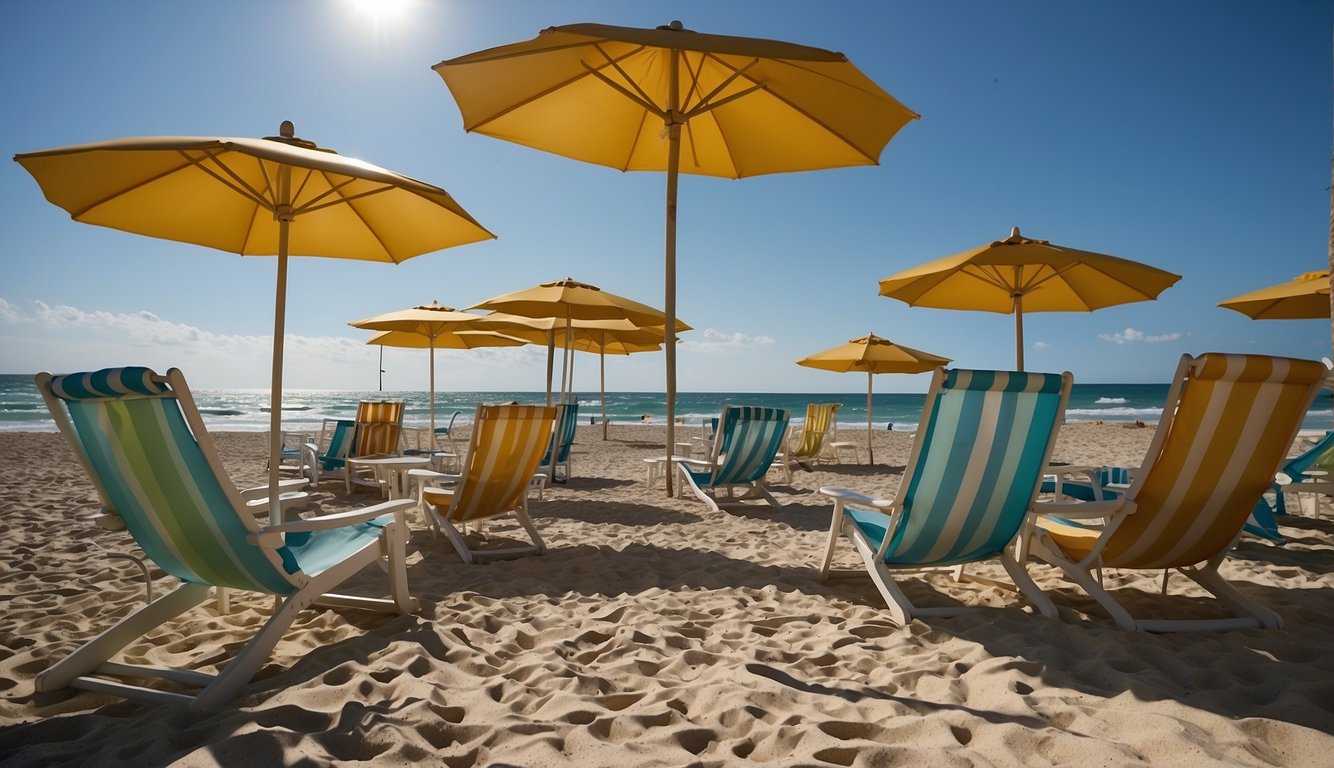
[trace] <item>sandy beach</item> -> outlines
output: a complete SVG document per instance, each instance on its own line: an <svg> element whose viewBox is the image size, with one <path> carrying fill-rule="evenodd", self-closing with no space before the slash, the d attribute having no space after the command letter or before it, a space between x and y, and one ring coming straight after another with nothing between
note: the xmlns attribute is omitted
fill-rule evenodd
<svg viewBox="0 0 1334 768"><path fill-rule="evenodd" d="M892 495L912 444L908 433L876 432L876 466L844 464L797 472L791 485L771 473L783 512L760 505L711 513L703 503L646 487L644 458L662 453L663 427L614 426L606 443L599 428L583 425L573 448L574 478L532 506L550 551L542 556L468 566L415 516L407 565L418 614L395 616L313 609L301 615L244 693L224 710L204 716L87 693L33 694L37 673L143 603L144 581L132 564L108 554L136 551L128 536L95 527L96 494L59 436L53 433L0 433L0 575L0 763L7 765L257 766L342 764L659 766L1150 765L1328 766L1334 734L1334 517L1284 517L1285 548L1245 538L1222 572L1244 592L1278 610L1285 629L1155 635L1118 630L1092 600L1045 565L1029 568L1060 609L1059 621L1031 614L1014 592L933 573L908 590L924 602L954 600L984 607L963 617L893 624L869 579L820 582L815 571L831 514L814 489L827 484ZM252 636L272 604L266 597L238 595L225 617L210 602L128 648L130 659L209 670ZM1154 430L1076 422L1063 426L1054 458L1074 463L1138 464ZM238 486L263 481L265 435L221 432L214 437ZM1116 572L1108 577L1134 609L1151 614L1163 604L1154 574ZM1168 609L1188 615L1214 615L1215 610L1179 576ZM371 492L346 496L340 483L324 483L315 498L326 512L374 502ZM353 580L352 588L375 593L384 581L369 570ZM159 595L175 582L157 571L154 586ZM999 566L975 569L1000 578ZM856 564L850 546L839 559Z"/></svg>

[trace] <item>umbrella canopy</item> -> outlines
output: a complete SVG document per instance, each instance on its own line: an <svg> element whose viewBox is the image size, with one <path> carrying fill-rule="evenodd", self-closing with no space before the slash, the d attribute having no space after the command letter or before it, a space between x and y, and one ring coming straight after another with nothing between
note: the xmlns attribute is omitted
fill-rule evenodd
<svg viewBox="0 0 1334 768"><path fill-rule="evenodd" d="M662 311L630 299L605 291L593 285L579 282L567 277L563 280L544 284L494 297L472 305L469 309L483 309L511 317L491 316L491 323L514 322L514 317L549 321L543 330L552 331L557 328L597 321L620 321L621 325L603 326L604 328L629 330L638 327L667 327L666 316ZM566 372L570 359L567 351L563 365L561 391L562 395L567 391ZM550 398L552 357L548 357L548 403ZM551 350L555 345L555 334L548 333L546 340ZM505 333L516 332L495 324L494 329ZM689 328L675 321L672 326L681 331Z"/></svg>
<svg viewBox="0 0 1334 768"><path fill-rule="evenodd" d="M763 174L876 164L884 147L904 124L918 117L863 74L840 53L778 41L696 33L676 21L653 30L581 23L549 28L533 39L447 60L434 67L459 105L465 129L572 158L623 170L666 171L664 326L675 327L676 220L678 175L684 173L736 178ZM676 347L666 343L667 453L675 441ZM671 496L673 479L669 473L665 491Z"/></svg>
<svg viewBox="0 0 1334 768"><path fill-rule="evenodd" d="M1237 311L1254 319L1318 319L1330 317L1330 296L1331 288L1328 269L1304 273L1287 282L1247 293L1219 302L1218 306Z"/></svg>
<svg viewBox="0 0 1334 768"><path fill-rule="evenodd" d="M845 344L817 353L797 361L797 365L838 372L866 371L867 375L867 439L868 463L874 463L872 443L872 411L873 375L879 373L921 373L950 364L951 360L933 354L897 344L872 333L864 337L850 340Z"/></svg>
<svg viewBox="0 0 1334 768"><path fill-rule="evenodd" d="M352 327L395 334L387 337L382 334L367 343L385 346L407 346L428 348L430 352L429 361L429 422L432 436L435 429L435 350L439 348L471 348L483 346L520 346L525 341L486 331L470 334L462 333L474 327L480 316L451 308L433 301L429 304L386 313L350 323Z"/></svg>
<svg viewBox="0 0 1334 768"><path fill-rule="evenodd" d="M398 262L429 252L494 237L440 188L316 146L313 142L297 138L291 122L283 121L279 136L262 139L179 137L130 138L16 155L14 159L34 176L49 201L68 211L75 220L160 238L202 245L244 255L278 256L272 372L269 484L277 488L281 435L282 360L288 255ZM276 493L271 494L274 520L281 519Z"/></svg>
<svg viewBox="0 0 1334 768"><path fill-rule="evenodd" d="M906 270L881 280L879 294L917 306L997 312L1015 315L1017 369L1023 371L1023 312L1086 311L1132 302L1152 300L1179 280L1181 276L1127 259L1060 246L1021 236L1017 227L1004 239Z"/></svg>

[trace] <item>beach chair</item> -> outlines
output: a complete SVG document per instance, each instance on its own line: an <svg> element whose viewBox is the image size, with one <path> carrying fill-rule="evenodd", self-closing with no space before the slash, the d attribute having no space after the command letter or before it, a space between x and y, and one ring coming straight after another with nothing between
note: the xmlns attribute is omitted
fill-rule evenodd
<svg viewBox="0 0 1334 768"><path fill-rule="evenodd" d="M860 464L860 443L856 441L840 440L838 434L838 423L836 418L831 425L830 434L826 441L826 453L821 458L832 463L841 463L843 451L851 451L854 463Z"/></svg>
<svg viewBox="0 0 1334 768"><path fill-rule="evenodd" d="M575 437L578 415L578 401L555 404L557 413L554 429L549 443L540 461L538 474L544 475L540 482L540 487L545 488L552 482L565 484L571 476L571 448ZM563 467L563 476L558 470Z"/></svg>
<svg viewBox="0 0 1334 768"><path fill-rule="evenodd" d="M714 511L720 511L718 493L725 491L727 500L741 501L758 498L763 499L777 511L782 507L766 488L766 476L782 446L790 420L790 412L781 409L753 406L736 406L724 405L718 428L707 459L680 458L676 463L682 474L681 494L688 487ZM737 488L745 489L742 496L733 496Z"/></svg>
<svg viewBox="0 0 1334 768"><path fill-rule="evenodd" d="M795 431L794 435L784 441L783 452L774 464L774 468L781 469L784 473L786 483L791 483L795 466L811 470L817 460L828 458L831 454L827 440L841 403L808 403L805 419L800 429Z"/></svg>
<svg viewBox="0 0 1334 768"><path fill-rule="evenodd" d="M445 534L465 563L472 563L481 557L545 552L545 545L527 513L529 487L552 432L558 409L552 406L506 405L479 405L474 418L469 448L460 475L440 478L452 483L449 487L439 487L426 483L430 476L420 471L412 473L420 479L418 503L426 512L433 527ZM513 514L531 540L531 545L503 546L474 549L469 546L463 526L489 520L507 514Z"/></svg>
<svg viewBox="0 0 1334 768"><path fill-rule="evenodd" d="M1334 431L1329 431L1312 446L1298 455L1287 460L1276 474L1274 483L1271 487L1274 497L1272 506L1265 502L1272 514L1281 515L1293 514L1287 510L1286 493L1304 493L1329 494L1334 493L1328 480L1334 477Z"/></svg>
<svg viewBox="0 0 1334 768"><path fill-rule="evenodd" d="M358 406L355 432L343 475L346 489L349 493L356 487L381 488L380 480L373 467L357 464L357 459L368 458L381 458L402 455L404 447L402 425L404 410L404 401L361 401Z"/></svg>
<svg viewBox="0 0 1334 768"><path fill-rule="evenodd" d="M1057 567L1095 599L1122 628L1163 631L1282 626L1278 614L1241 594L1219 575L1219 566L1230 552L1262 493L1268 488L1328 370L1319 362L1265 356L1210 353L1195 357L1183 356L1175 373L1159 425L1143 464L1122 496L1100 502L1043 504L1043 514L1025 534L1031 540L1026 549L1039 559ZM1233 611L1236 617L1220 619L1136 619L1100 582L1103 569L1180 570Z"/></svg>
<svg viewBox="0 0 1334 768"><path fill-rule="evenodd" d="M317 442L306 443L303 447L303 457L302 464L313 486L317 486L323 479L342 479L346 472L346 461L352 450L356 429L356 421L349 419L324 419Z"/></svg>
<svg viewBox="0 0 1334 768"><path fill-rule="evenodd" d="M835 504L820 576L862 575L862 571L834 571L831 566L840 536L850 539L897 623L906 624L916 617L949 617L970 610L964 605L921 607L914 605L894 580L892 571L916 571L955 566L958 579L965 564L997 559L1039 614L1055 617L1055 607L1008 551L1032 509L1064 412L1072 380L1070 373L1059 374L938 369L933 377L914 444L895 499L877 499L845 488L825 487L818 490Z"/></svg>
<svg viewBox="0 0 1334 768"><path fill-rule="evenodd" d="M186 703L193 710L211 710L231 699L253 676L300 611L313 603L407 613L415 608L406 586L404 513L412 501L390 502L359 510L260 526L229 479L179 369L160 376L146 368L120 368L61 376L39 373L35 381L55 421L95 486L104 508L97 522L112 529L123 525L159 569L182 582L176 589L131 614L36 677L38 693L71 687L157 703ZM276 596L281 602L261 629L217 675L107 660L143 635L205 601L215 588L248 590ZM390 600L324 594L370 564L387 559ZM122 682L119 678L159 678L203 689L194 695Z"/></svg>

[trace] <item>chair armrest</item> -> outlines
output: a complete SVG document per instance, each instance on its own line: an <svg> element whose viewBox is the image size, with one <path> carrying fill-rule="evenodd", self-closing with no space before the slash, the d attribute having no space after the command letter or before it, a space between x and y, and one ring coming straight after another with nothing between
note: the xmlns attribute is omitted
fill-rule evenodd
<svg viewBox="0 0 1334 768"><path fill-rule="evenodd" d="M1071 519L1102 518L1117 514L1125 505L1124 496L1116 499L1087 502L1069 502L1039 501L1034 503L1030 510L1030 514Z"/></svg>
<svg viewBox="0 0 1334 768"><path fill-rule="evenodd" d="M403 512L415 506L416 502L410 499L404 499L385 502L361 509L289 521L266 526L260 530L259 537L268 534L323 530L342 527L371 520L387 514Z"/></svg>
<svg viewBox="0 0 1334 768"><path fill-rule="evenodd" d="M711 461L703 459L699 459L680 457L670 457L675 459L675 463L683 465L687 464L704 469L710 468L715 466Z"/></svg>
<svg viewBox="0 0 1334 768"><path fill-rule="evenodd" d="M818 488L818 493L835 500L840 500L847 503L881 509L894 506L894 500L873 497L845 488L829 486Z"/></svg>
<svg viewBox="0 0 1334 768"><path fill-rule="evenodd" d="M257 486L239 490L239 495L246 501L252 501L269 497L269 486L264 486ZM280 495L285 492L294 491L303 488L309 484L309 480L302 478L292 478L279 481L278 486Z"/></svg>

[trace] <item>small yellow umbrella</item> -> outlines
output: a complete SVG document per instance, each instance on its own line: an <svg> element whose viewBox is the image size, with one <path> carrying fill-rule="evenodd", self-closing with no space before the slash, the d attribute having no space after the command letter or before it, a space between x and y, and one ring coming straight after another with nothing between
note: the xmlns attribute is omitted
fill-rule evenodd
<svg viewBox="0 0 1334 768"><path fill-rule="evenodd" d="M698 33L674 21L654 29L578 24L547 28L534 39L461 56L434 65L459 106L465 129L575 159L622 170L666 171L664 327L675 328L677 195L679 173L730 178L875 164L890 139L916 115L861 72L841 53L779 41ZM672 453L675 437L676 345L665 344L667 452ZM673 475L667 474L666 494L673 495Z"/></svg>
<svg viewBox="0 0 1334 768"><path fill-rule="evenodd" d="M506 315L549 321L544 330L551 331L557 328L597 321L621 321L620 328L651 327L666 327L666 317L662 311L636 301L605 291L593 285L568 278L501 295L473 304L469 309L482 309ZM555 344L554 335L548 333L548 404L550 400L552 356ZM570 360L568 350L563 365L561 390L562 396L567 390L566 370ZM689 329L677 321L673 326L679 330ZM506 319L493 317L492 323ZM496 326L497 331L508 332L502 327Z"/></svg>
<svg viewBox="0 0 1334 768"><path fill-rule="evenodd" d="M872 443L872 411L873 375L879 373L921 373L949 364L950 359L897 344L873 334L853 339L844 344L812 355L797 361L797 365L838 372L866 371L867 375L867 437L868 463L874 463Z"/></svg>
<svg viewBox="0 0 1334 768"><path fill-rule="evenodd" d="M421 343L392 343L400 338L396 336L385 342L374 341L368 342L391 346L417 346L430 349L430 427L434 435L435 423L435 348L470 348L474 346L517 346L526 342L506 337L503 341L496 340L494 331L488 334L491 338L481 336L460 338L459 332L475 328L481 319L480 315L460 311L433 301L429 304L386 313L350 323L354 327L365 330L395 332L420 339Z"/></svg>
<svg viewBox="0 0 1334 768"><path fill-rule="evenodd" d="M329 150L296 136L292 122L284 121L277 136L262 139L166 136L115 140L14 155L14 159L33 175L48 200L69 212L76 221L248 255L277 255L277 271L271 387L269 486L277 487L280 461L282 368L288 255L300 255L398 263L425 253L494 237L440 188ZM277 494L271 494L273 520L282 519Z"/></svg>
<svg viewBox="0 0 1334 768"><path fill-rule="evenodd" d="M1218 306L1234 310L1255 319L1318 319L1330 317L1330 296L1331 288L1328 270L1305 272L1288 282L1260 289L1219 302Z"/></svg>
<svg viewBox="0 0 1334 768"><path fill-rule="evenodd" d="M879 294L916 306L996 312L1015 315L1017 369L1023 371L1023 316L1024 312L1087 311L1132 302L1152 300L1179 280L1181 276L1127 259L1054 245L1047 241L1023 237L1016 226L1005 239L905 270L881 281Z"/></svg>

